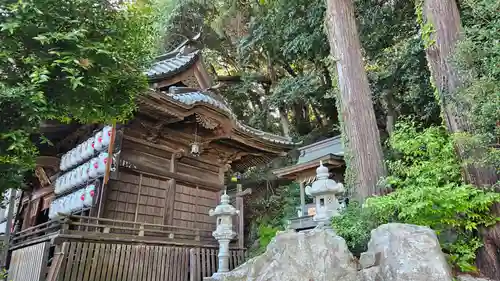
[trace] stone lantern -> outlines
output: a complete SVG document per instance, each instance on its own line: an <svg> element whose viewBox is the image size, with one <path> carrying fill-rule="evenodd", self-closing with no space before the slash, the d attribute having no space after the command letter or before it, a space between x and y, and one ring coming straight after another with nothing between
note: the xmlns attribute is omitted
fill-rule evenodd
<svg viewBox="0 0 500 281"><path fill-rule="evenodd" d="M307 186L305 190L306 194L315 198L316 206L316 213L313 220L318 222L319 225L329 225L329 221L333 216L338 215L341 207L336 195L344 192L344 187L342 183L338 183L331 179L329 179L329 169L323 165L321 161L319 166L316 170L317 175L315 180L311 186Z"/></svg>
<svg viewBox="0 0 500 281"><path fill-rule="evenodd" d="M213 210L209 210L209 215L217 217L217 223L216 230L212 233L213 237L217 240L219 244L218 265L218 269L217 274L229 271L229 258L230 254L229 249L229 244L232 239L235 238L236 234L233 230L232 216L239 214L239 211L230 204L230 198L225 192L221 197L221 201L219 205Z"/></svg>

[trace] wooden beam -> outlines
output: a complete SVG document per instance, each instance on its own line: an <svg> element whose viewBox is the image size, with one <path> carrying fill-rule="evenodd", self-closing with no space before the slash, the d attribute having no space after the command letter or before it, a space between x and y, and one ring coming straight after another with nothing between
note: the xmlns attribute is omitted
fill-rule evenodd
<svg viewBox="0 0 500 281"><path fill-rule="evenodd" d="M300 197L301 215L303 216L305 213L305 185L303 181L301 181L300 184Z"/></svg>
<svg viewBox="0 0 500 281"><path fill-rule="evenodd" d="M150 175L154 177L162 178L166 178L169 180L173 179L177 181L188 183L194 185L198 185L207 189L212 190L220 190L223 188L223 184L220 183L207 181L199 178L181 174L169 171L165 171L162 167L155 167L145 164L141 163L137 163L137 161L133 161L123 158L121 159L131 164L135 168L128 168L144 174L145 175Z"/></svg>
<svg viewBox="0 0 500 281"><path fill-rule="evenodd" d="M239 211L238 222L238 247L243 248L244 246L244 208L243 199L241 196L237 196L236 199L236 207ZM239 192L239 194L243 193L241 184L237 184L237 195Z"/></svg>
<svg viewBox="0 0 500 281"><path fill-rule="evenodd" d="M43 167L39 166L38 165L35 169L35 174L39 181L41 187L46 187L51 185L51 182L46 173Z"/></svg>
<svg viewBox="0 0 500 281"><path fill-rule="evenodd" d="M116 135L116 121L112 126L111 134L110 139L110 143L108 149L108 160L106 164L105 172L102 184L101 185L99 194L99 200L97 212L97 218L101 217L101 214L103 211L107 197L108 190L107 189L107 183L109 179L111 163L113 159L113 154Z"/></svg>
<svg viewBox="0 0 500 281"><path fill-rule="evenodd" d="M134 218L134 222L137 222L138 213L140 201L141 192L142 182L143 176L141 172L139 180L138 191L136 203L135 213Z"/></svg>
<svg viewBox="0 0 500 281"><path fill-rule="evenodd" d="M169 188L166 194L165 202L166 206L165 207L165 211L168 212L168 217L166 217L166 222L164 219L164 223L168 225L172 225L174 217L174 208L176 191L176 178L172 177L168 182ZM170 173L177 175L177 168L180 157L181 159L185 154L185 150L180 149L173 152L171 156L170 167Z"/></svg>

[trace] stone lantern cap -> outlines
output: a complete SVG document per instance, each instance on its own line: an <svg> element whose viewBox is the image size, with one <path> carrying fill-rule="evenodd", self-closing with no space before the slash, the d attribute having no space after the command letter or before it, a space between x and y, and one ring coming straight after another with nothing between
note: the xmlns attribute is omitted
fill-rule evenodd
<svg viewBox="0 0 500 281"><path fill-rule="evenodd" d="M325 194L335 194L342 193L345 191L344 187L342 183L338 183L331 179L329 179L329 172L328 168L323 165L321 160L320 165L316 170L316 175L317 173L316 179L311 186L307 186L305 190L306 194L310 196L315 196Z"/></svg>
<svg viewBox="0 0 500 281"><path fill-rule="evenodd" d="M225 190L224 193L221 197L221 201L219 205L217 205L215 209L209 210L209 216L233 215L237 215L239 214L239 210L238 210L230 204L230 199L229 194L228 196Z"/></svg>

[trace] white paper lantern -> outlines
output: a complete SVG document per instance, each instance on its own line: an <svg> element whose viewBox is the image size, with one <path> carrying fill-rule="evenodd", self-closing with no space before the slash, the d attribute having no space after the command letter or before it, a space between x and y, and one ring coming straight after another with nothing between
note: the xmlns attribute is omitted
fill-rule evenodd
<svg viewBox="0 0 500 281"><path fill-rule="evenodd" d="M66 168L67 154L64 154L61 158L60 165L60 169L61 171L65 171L67 167Z"/></svg>
<svg viewBox="0 0 500 281"><path fill-rule="evenodd" d="M100 175L104 175L105 173L106 167L109 160L109 156L107 152L103 152L99 154L98 161L98 174Z"/></svg>
<svg viewBox="0 0 500 281"><path fill-rule="evenodd" d="M102 143L103 147L108 147L111 139L112 129L112 127L110 126L105 126L102 131Z"/></svg>
<svg viewBox="0 0 500 281"><path fill-rule="evenodd" d="M95 185L88 185L84 190L83 195L82 193L83 199L83 203L84 207L88 207L92 206L93 200L95 196L95 192L96 188Z"/></svg>
<svg viewBox="0 0 500 281"><path fill-rule="evenodd" d="M103 148L103 135L102 131L100 131L95 135L94 140L94 149L97 151L101 151Z"/></svg>
<svg viewBox="0 0 500 281"><path fill-rule="evenodd" d="M87 163L82 164L81 176L84 184L85 183L89 180L89 174L90 162L85 162Z"/></svg>
<svg viewBox="0 0 500 281"><path fill-rule="evenodd" d="M90 179L96 178L98 175L99 162L99 158L98 157L94 157L96 158L92 158L89 162L90 163L89 167L89 171L88 174Z"/></svg>

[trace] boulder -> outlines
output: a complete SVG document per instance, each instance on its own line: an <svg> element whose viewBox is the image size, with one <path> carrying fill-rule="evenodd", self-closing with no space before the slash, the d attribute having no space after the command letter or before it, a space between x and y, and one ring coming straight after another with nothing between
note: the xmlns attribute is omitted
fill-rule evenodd
<svg viewBox="0 0 500 281"><path fill-rule="evenodd" d="M345 240L339 236L331 229L317 228L313 230L297 233L293 231L281 232L269 244L265 253L248 261L231 272L215 275L204 280L239 281L453 281L452 275L435 233L430 228L413 225L391 223L383 225L372 231L367 253L361 254L359 265L348 250ZM484 281L480 279L475 280L464 279L461 281Z"/></svg>
<svg viewBox="0 0 500 281"><path fill-rule="evenodd" d="M350 281L358 281L357 265L355 260L349 250L344 239L337 235L333 230L318 228L310 231L302 232L287 231L279 233L268 246L265 253L248 261L234 270L220 275L216 274L207 280L242 281L246 280L259 281L331 281L335 280Z"/></svg>
<svg viewBox="0 0 500 281"><path fill-rule="evenodd" d="M372 267L363 269L358 272L358 281L385 281L382 276L381 273L380 269L378 266L376 266Z"/></svg>
<svg viewBox="0 0 500 281"><path fill-rule="evenodd" d="M478 277L474 277L470 275L460 275L455 278L459 281L492 281L494 280Z"/></svg>
<svg viewBox="0 0 500 281"><path fill-rule="evenodd" d="M381 226L371 231L371 237L368 247L368 252L376 254L380 253L379 267L382 280L387 281L452 281L453 279L451 271L443 253L436 235L434 231L427 227L413 225L394 223L389 223Z"/></svg>

